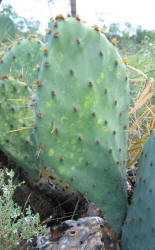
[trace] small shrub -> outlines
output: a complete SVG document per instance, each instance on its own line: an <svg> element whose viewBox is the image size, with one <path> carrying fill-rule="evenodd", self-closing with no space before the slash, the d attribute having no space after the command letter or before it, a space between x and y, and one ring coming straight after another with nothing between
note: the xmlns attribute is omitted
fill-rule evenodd
<svg viewBox="0 0 155 250"><path fill-rule="evenodd" d="M4 171L5 170L0 170L0 250L13 249L15 248L18 249L19 243L22 240L30 239L36 236L45 232L46 227L44 226L40 226L40 218L38 213L34 215L31 210L30 206L28 206L25 210L25 215L23 214L22 209L22 208L17 205L12 199L16 188L22 185L23 183L16 185L13 184L13 180L14 174L13 170L10 171L6 170L6 177Z"/></svg>

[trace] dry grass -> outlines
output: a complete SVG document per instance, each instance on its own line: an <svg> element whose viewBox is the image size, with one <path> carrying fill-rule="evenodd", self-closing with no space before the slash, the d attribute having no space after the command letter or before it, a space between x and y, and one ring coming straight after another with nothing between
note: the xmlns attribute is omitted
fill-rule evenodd
<svg viewBox="0 0 155 250"><path fill-rule="evenodd" d="M134 88L136 88L136 95L131 97L132 99L131 105L129 113L130 120L129 137L129 138L128 161L126 167L127 168L131 167L138 159L140 157L142 150L144 142L145 144L146 138L150 135L150 131L155 128L155 89L154 89L152 81L148 77L148 76L139 69L134 68L134 67L127 64L127 67L128 71L132 72L133 78L129 79L130 84L131 82L134 83ZM139 75L141 75L141 78L139 78ZM138 73L138 78L137 76ZM139 83L141 84L136 84Z"/></svg>

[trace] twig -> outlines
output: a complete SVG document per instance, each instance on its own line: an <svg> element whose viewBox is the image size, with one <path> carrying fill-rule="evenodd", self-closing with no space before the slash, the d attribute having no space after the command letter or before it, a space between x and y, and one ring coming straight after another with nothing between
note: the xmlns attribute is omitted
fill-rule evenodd
<svg viewBox="0 0 155 250"><path fill-rule="evenodd" d="M29 200L32 193L31 192L28 196L28 197L24 205L23 211L23 213L27 205Z"/></svg>

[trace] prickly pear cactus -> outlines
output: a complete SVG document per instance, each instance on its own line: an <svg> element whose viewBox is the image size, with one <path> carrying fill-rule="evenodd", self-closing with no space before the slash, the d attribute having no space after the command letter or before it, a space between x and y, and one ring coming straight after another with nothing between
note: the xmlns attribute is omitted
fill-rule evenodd
<svg viewBox="0 0 155 250"><path fill-rule="evenodd" d="M15 37L16 29L14 22L7 16L4 15L0 15L0 42L4 42L8 40L9 39L13 39Z"/></svg>
<svg viewBox="0 0 155 250"><path fill-rule="evenodd" d="M27 83L29 87L33 88L35 86L35 82L38 78L38 73L43 56L43 50L44 44L40 41L37 39L33 38L31 35L28 39L20 40L17 41L15 45L13 45L13 47L8 49L8 50L2 58L1 57L0 64L0 76L4 75L5 74L11 76Z"/></svg>
<svg viewBox="0 0 155 250"><path fill-rule="evenodd" d="M0 141L0 149L4 152L10 157L16 161L14 162L20 163L33 178L38 175L38 170L36 170L39 165L39 163L36 157L36 148L34 142L33 144L32 135L35 131L34 116L35 116L34 109L35 100L33 96L32 91L28 88L26 84L16 80L12 78L0 80Z"/></svg>
<svg viewBox="0 0 155 250"><path fill-rule="evenodd" d="M124 165L126 161L128 117L129 89L126 74L126 69L114 46L106 39L97 26L93 29L80 22L79 18L76 19L68 18L64 21L61 15L57 20L53 21L48 30L47 40L49 41L48 46L44 51L45 56L39 74L37 95L38 103L36 109L36 123L37 127L36 134L36 140L40 153L40 157L45 163L50 168L61 178L78 189L81 193L87 193L89 199L95 202L102 209L104 209L108 222L112 227L115 232L119 232L124 219L126 208L126 181Z"/></svg>
<svg viewBox="0 0 155 250"><path fill-rule="evenodd" d="M133 201L131 205L128 210L127 218L123 228L122 245L122 250L130 250L132 249L139 250L137 249L144 250L148 249L153 250L155 249L155 213L154 215L155 207L155 160L154 152L155 148L155 130L153 130L144 146L143 152L140 158L138 165L137 177L136 186L133 197Z"/></svg>

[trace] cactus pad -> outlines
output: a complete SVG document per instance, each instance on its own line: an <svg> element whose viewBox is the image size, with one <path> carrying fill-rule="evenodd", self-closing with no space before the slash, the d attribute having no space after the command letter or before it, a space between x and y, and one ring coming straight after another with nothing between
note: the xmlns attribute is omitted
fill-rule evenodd
<svg viewBox="0 0 155 250"><path fill-rule="evenodd" d="M43 56L43 43L40 41L34 38L30 38L22 40L17 41L15 45L13 45L13 47L9 49L1 59L0 64L0 77L5 74L19 79L19 80L27 83L30 88L31 86L31 88L35 86L35 81L37 80L39 67L41 63Z"/></svg>
<svg viewBox="0 0 155 250"><path fill-rule="evenodd" d="M36 167L39 163L36 157L36 148L34 142L33 144L32 135L35 131L34 118L35 118L34 109L35 100L33 99L33 95L31 90L27 86L27 85L14 79L11 78L3 80L0 80L0 121L1 119L0 128L0 149L22 166L26 168L26 170L32 177L36 177L38 175L38 171L36 171Z"/></svg>
<svg viewBox="0 0 155 250"><path fill-rule="evenodd" d="M155 147L155 130L153 130L146 142L144 146L143 152L139 160L138 165L137 177L136 186L133 197L133 201L130 207L129 206L126 222L123 229L122 244L122 250L127 250L136 249L145 250L147 249L154 250L155 248L155 194L154 196L155 190L155 157L154 153Z"/></svg>
<svg viewBox="0 0 155 250"><path fill-rule="evenodd" d="M47 36L48 46L46 50L46 54L42 63L39 75L39 85L37 93L38 103L36 109L37 114L42 113L42 119L37 117L36 122L37 126L36 135L39 150L41 144L43 148L40 154L40 158L44 161L47 166L55 171L56 175L75 187L82 193L87 193L89 199L95 202L102 209L104 209L108 222L116 232L120 231L123 221L126 209L126 181L124 165L126 160L127 140L128 115L129 91L125 66L118 54L116 49L96 27L93 29L73 18L67 18L69 19L52 21L49 32Z"/></svg>

